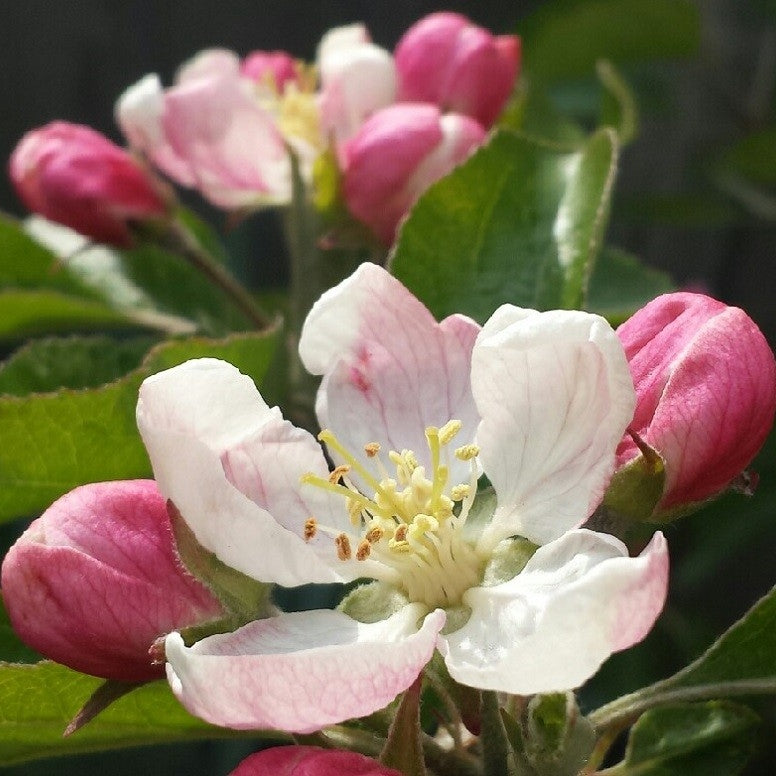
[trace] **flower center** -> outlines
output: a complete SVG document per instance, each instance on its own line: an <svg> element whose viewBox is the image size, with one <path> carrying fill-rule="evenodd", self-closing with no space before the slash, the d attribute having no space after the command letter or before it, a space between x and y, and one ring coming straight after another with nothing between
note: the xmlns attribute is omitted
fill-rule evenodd
<svg viewBox="0 0 776 776"><path fill-rule="evenodd" d="M337 532L310 518L305 527L305 538L310 539L319 530L332 535L339 560L367 561L364 575L398 585L412 602L422 602L430 608L455 606L460 603L463 592L481 581L485 560L464 536L463 529L477 490L476 446L471 444L454 449L457 459L471 462L471 474L468 483L449 485L449 445L461 428L461 421L452 420L440 428L430 426L425 432L431 459L431 470L428 474L412 450L389 451L388 458L396 474L391 477L381 456L380 445L374 441L365 445L364 452L374 467L372 471L347 450L330 430L321 431L318 438L345 462L334 469L327 480L313 474L304 475L302 481L336 493L344 498L354 531L350 533ZM358 476L363 488L356 487L349 476L351 472ZM374 495L368 496L363 491L367 489Z"/></svg>

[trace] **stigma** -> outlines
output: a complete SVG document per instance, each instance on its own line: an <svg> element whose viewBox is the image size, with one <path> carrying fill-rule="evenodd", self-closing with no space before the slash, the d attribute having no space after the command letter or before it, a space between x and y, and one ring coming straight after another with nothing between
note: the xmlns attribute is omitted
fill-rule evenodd
<svg viewBox="0 0 776 776"><path fill-rule="evenodd" d="M457 606L465 590L480 583L486 559L465 536L463 530L477 491L477 446L470 443L454 449L451 444L462 428L461 421L452 419L441 427L428 427L425 432L431 463L428 472L412 450L390 450L384 456L378 443L369 441L364 444L364 459L359 458L344 447L330 430L325 429L317 437L340 462L326 479L310 472L302 477L302 482L342 496L353 530L348 534L319 525L312 517L305 526L304 536L308 539L319 531L331 535L337 557L341 560L369 561L364 575L395 584L401 588L411 602L420 602L431 608ZM450 484L450 453L460 460L470 462L470 476L467 482Z"/></svg>

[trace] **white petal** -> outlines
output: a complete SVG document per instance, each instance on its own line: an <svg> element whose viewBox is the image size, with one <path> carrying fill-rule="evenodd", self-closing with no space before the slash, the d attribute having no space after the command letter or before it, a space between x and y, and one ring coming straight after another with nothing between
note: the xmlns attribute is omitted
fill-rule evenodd
<svg viewBox="0 0 776 776"><path fill-rule="evenodd" d="M240 75L240 58L236 53L228 49L218 48L201 50L193 57L182 64L177 71L174 79L177 84L184 83L199 78L226 75Z"/></svg>
<svg viewBox="0 0 776 776"><path fill-rule="evenodd" d="M507 583L487 588L472 588L463 597L473 613L465 626L439 640L451 677L464 684L522 695L559 691L577 687L593 675L608 656L645 638L662 608L667 590L668 560L666 541L659 532L638 558L629 558L625 546L613 537L584 530L574 531L538 550L521 573Z"/></svg>
<svg viewBox="0 0 776 776"><path fill-rule="evenodd" d="M605 320L589 313L570 311L539 312L504 306L484 325L472 355L472 389L482 420L477 432L482 464L498 495L498 507L493 520L483 533L482 548L492 547L505 537L518 534L542 544L583 523L600 501L613 469L615 449L632 417L635 400L628 364L616 335Z"/></svg>
<svg viewBox="0 0 776 776"><path fill-rule="evenodd" d="M312 486L301 486L300 477L309 470L325 477L329 471L318 444L310 435L283 420L278 408L269 409L251 380L230 364L212 359L191 361L148 378L141 387L137 411L138 426L147 448L160 491L175 504L201 544L227 564L259 580L291 586L312 582L338 581L355 577L337 562L331 544L306 544L302 538L304 521L313 514L331 527L350 527L339 500Z"/></svg>
<svg viewBox="0 0 776 776"><path fill-rule="evenodd" d="M303 327L298 351L308 371L325 376L317 400L317 411L322 427L330 428L353 453L361 452L365 443L377 441L386 449L413 449L423 464L430 465L424 428L444 425L449 419L459 419L465 424L454 445L471 442L478 419L470 387L470 354L479 326L465 316L453 316L438 324L426 308L382 267L364 263L353 275L323 295L314 306ZM469 465L451 459L451 481L468 480Z"/></svg>
<svg viewBox="0 0 776 776"><path fill-rule="evenodd" d="M401 610L386 620L371 624L359 623L336 610L293 613L251 623L231 634L211 636L187 649L178 633L171 634L166 641L168 679L176 696L189 711L212 723L238 729L270 728L303 734L351 718L364 716L384 707L413 682L433 653L437 635L446 620L442 609L427 615L420 629L417 625L425 610L417 603Z"/></svg>

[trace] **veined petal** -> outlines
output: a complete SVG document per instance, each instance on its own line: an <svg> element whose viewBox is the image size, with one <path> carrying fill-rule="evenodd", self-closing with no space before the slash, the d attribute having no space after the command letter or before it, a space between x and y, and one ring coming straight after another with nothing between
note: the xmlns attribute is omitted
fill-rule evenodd
<svg viewBox="0 0 776 776"><path fill-rule="evenodd" d="M490 525L485 528L480 546L490 547L516 533L543 545L582 523L597 506L613 470L615 449L633 415L635 396L628 366L621 346L613 330L603 318L583 312L567 311L536 312L506 305L495 312L480 332L472 357L472 389L482 420L477 432L482 464L498 495L498 507Z"/></svg>
<svg viewBox="0 0 776 776"><path fill-rule="evenodd" d="M480 326L465 316L451 316L439 324L421 303L384 269L372 264L362 264L353 275L319 298L305 321L299 345L301 359L310 373L324 375L316 406L321 425L332 429L344 445L357 454L367 442L377 441L386 449L413 449L422 464L430 465L424 429L430 425L441 426L453 417L464 423L456 444L471 442L478 418L470 387L470 353ZM451 460L451 480L468 478L468 465Z"/></svg>
<svg viewBox="0 0 776 776"><path fill-rule="evenodd" d="M368 624L359 623L340 612L326 610L292 613L251 623L233 633L208 637L187 649L178 633L172 633L166 641L168 679L175 695L189 711L214 724L240 729L272 728L290 732L307 733L350 718L364 716L384 707L413 682L434 651L437 635L446 620L442 609L427 615L419 629L418 622L426 610L420 604L411 604L384 621Z"/></svg>
<svg viewBox="0 0 776 776"><path fill-rule="evenodd" d="M175 152L189 163L197 186L212 203L220 207L231 208L256 205L262 202L286 202L290 197L291 186L290 163L284 141L273 116L262 108L252 96L250 84L237 73L226 71L209 77L189 78L165 93L162 121L165 134Z"/></svg>
<svg viewBox="0 0 776 776"><path fill-rule="evenodd" d="M537 551L521 573L505 584L470 589L462 600L472 611L469 621L460 629L439 639L450 675L463 684L522 695L566 690L577 687L593 675L608 656L643 639L661 611L667 590L668 560L666 540L659 532L637 558L628 557L626 547L614 537L585 530L572 531Z"/></svg>
<svg viewBox="0 0 776 776"><path fill-rule="evenodd" d="M301 488L300 477L310 470L325 478L329 470L317 442L306 432L283 420L279 410L266 405L252 381L230 364L212 359L194 360L148 378L141 387L137 411L138 426L149 453L160 492L174 503L200 543L225 563L261 581L291 586L312 582L340 581L352 578L328 545L303 542L303 526L311 514L335 528L339 519L344 529L351 528L337 498L318 488Z"/></svg>

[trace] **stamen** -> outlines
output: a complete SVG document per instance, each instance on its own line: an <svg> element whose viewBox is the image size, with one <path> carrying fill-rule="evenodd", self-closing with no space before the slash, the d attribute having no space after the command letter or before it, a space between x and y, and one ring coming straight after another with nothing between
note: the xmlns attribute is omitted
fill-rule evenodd
<svg viewBox="0 0 776 776"><path fill-rule="evenodd" d="M305 541L309 541L314 538L317 532L317 521L315 517L311 517L304 523L304 537Z"/></svg>
<svg viewBox="0 0 776 776"><path fill-rule="evenodd" d="M356 554L356 558L358 561L362 561L369 557L371 550L371 545L368 540L364 539L359 544L357 548Z"/></svg>
<svg viewBox="0 0 776 776"><path fill-rule="evenodd" d="M329 475L329 481L333 484L337 484L340 480L344 478L346 474L350 472L351 468L349 465L337 465L332 471Z"/></svg>
<svg viewBox="0 0 776 776"><path fill-rule="evenodd" d="M461 501L466 498L469 494L471 490L470 486L467 484L461 484L454 486L451 490L451 499L455 502Z"/></svg>
<svg viewBox="0 0 776 776"><path fill-rule="evenodd" d="M338 484L335 484L309 471L300 478L301 484L311 484L345 497L361 504L363 508L374 514L378 514L385 517L390 517L391 513L380 507L378 504L364 496L359 492Z"/></svg>
<svg viewBox="0 0 776 776"><path fill-rule="evenodd" d="M459 460L464 461L471 460L479 455L480 449L476 444L468 444L455 449L455 455Z"/></svg>
<svg viewBox="0 0 776 776"><path fill-rule="evenodd" d="M378 525L375 525L369 529L365 535L365 540L371 544L378 543L383 537L385 532L384 532L383 528Z"/></svg>
<svg viewBox="0 0 776 776"><path fill-rule="evenodd" d="M406 539L409 527L408 525L403 523L398 526L394 532L393 541L400 542L404 542Z"/></svg>
<svg viewBox="0 0 776 776"><path fill-rule="evenodd" d="M364 447L365 454L370 458L374 458L379 452L381 448L380 444L376 442L369 442Z"/></svg>
<svg viewBox="0 0 776 776"><path fill-rule="evenodd" d="M352 556L350 541L346 534L342 533L336 537L335 544L339 560L343 561L350 560Z"/></svg>
<svg viewBox="0 0 776 776"><path fill-rule="evenodd" d="M460 420L452 419L439 429L439 440L441 445L447 445L458 433L461 429L463 424Z"/></svg>
<svg viewBox="0 0 776 776"><path fill-rule="evenodd" d="M380 491L380 485L370 472L341 444L330 430L324 429L318 435L318 440L325 443L331 449L336 450L349 465L376 491Z"/></svg>

